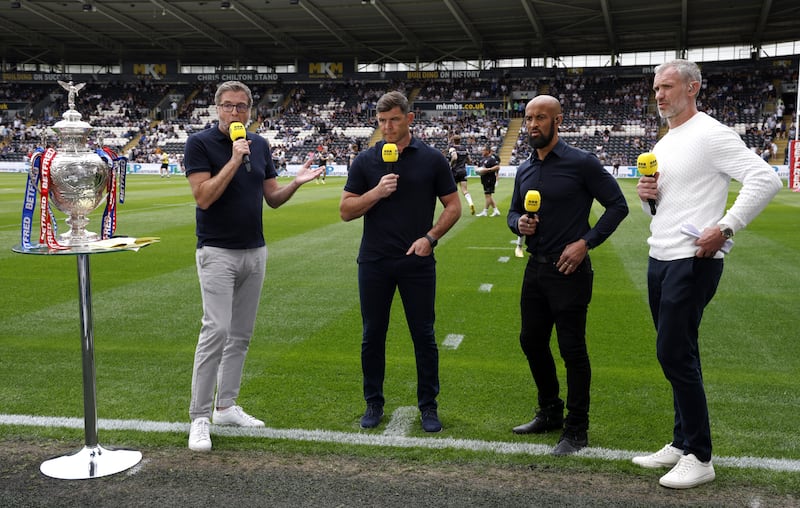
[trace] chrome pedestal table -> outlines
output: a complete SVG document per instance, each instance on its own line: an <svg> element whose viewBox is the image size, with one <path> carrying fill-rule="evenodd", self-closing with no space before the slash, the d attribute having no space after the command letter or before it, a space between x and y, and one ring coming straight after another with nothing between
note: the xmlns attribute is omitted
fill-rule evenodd
<svg viewBox="0 0 800 508"><path fill-rule="evenodd" d="M141 452L130 450L105 448L98 444L96 398L96 386L90 267L89 261L90 255L118 252L132 249L126 248L95 250L84 246L73 247L68 250L48 250L46 246L36 246L26 249L21 244L11 248L14 253L54 256L76 256L77 260L83 379L85 444L82 449L73 454L57 457L43 462L39 470L46 476L59 479L88 479L106 476L127 470L140 462L142 458Z"/></svg>

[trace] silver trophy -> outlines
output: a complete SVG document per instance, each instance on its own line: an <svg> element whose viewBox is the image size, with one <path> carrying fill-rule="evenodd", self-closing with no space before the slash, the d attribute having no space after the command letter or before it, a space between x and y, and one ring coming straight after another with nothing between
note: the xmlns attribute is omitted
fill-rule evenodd
<svg viewBox="0 0 800 508"><path fill-rule="evenodd" d="M112 169L109 164L87 146L87 138L92 128L90 124L81 120L81 114L75 110L75 98L85 83L75 85L71 82L57 81L68 93L68 101L69 109L62 115L63 119L52 126L59 139L59 144L56 148L57 152L50 166L50 196L57 209L69 215L66 221L70 228L67 232L58 236L59 244L67 246L82 246L99 239L98 234L86 231L89 220L86 216L97 208L104 199Z"/></svg>

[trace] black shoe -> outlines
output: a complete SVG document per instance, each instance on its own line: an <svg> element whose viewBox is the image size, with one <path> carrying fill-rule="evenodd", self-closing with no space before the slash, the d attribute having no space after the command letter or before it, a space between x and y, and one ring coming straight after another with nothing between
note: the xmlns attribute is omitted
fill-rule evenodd
<svg viewBox="0 0 800 508"><path fill-rule="evenodd" d="M562 435L558 443L551 453L554 456L562 456L575 454L580 450L588 445L588 437L586 431L574 432L565 431Z"/></svg>
<svg viewBox="0 0 800 508"><path fill-rule="evenodd" d="M363 429L373 428L379 425L384 414L382 406L377 404L368 404L364 414L361 418L360 423L360 427Z"/></svg>
<svg viewBox="0 0 800 508"><path fill-rule="evenodd" d="M525 424L520 425L513 428L514 434L528 434L532 433L536 434L543 433L554 430L561 430L563 426L563 409L557 412L541 410L537 411L533 420Z"/></svg>
<svg viewBox="0 0 800 508"><path fill-rule="evenodd" d="M437 410L435 409L429 409L422 411L421 420L423 431L433 433L442 431L442 425L438 417Z"/></svg>

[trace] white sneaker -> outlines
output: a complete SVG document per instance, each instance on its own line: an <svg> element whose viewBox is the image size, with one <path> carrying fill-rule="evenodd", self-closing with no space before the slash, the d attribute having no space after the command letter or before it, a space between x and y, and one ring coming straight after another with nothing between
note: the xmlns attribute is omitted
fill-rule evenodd
<svg viewBox="0 0 800 508"><path fill-rule="evenodd" d="M492 217L501 215L500 211L497 209L495 209L493 213L491 215Z"/></svg>
<svg viewBox="0 0 800 508"><path fill-rule="evenodd" d="M190 450L206 452L211 450L212 446L210 435L210 423L208 418L204 417L200 417L193 420L191 424L188 446Z"/></svg>
<svg viewBox="0 0 800 508"><path fill-rule="evenodd" d="M476 217L486 217L487 215L487 211L485 208L483 211L477 214L476 213Z"/></svg>
<svg viewBox="0 0 800 508"><path fill-rule="evenodd" d="M525 257L524 256L524 252L522 247L518 245L518 246L515 247L515 256L519 258Z"/></svg>
<svg viewBox="0 0 800 508"><path fill-rule="evenodd" d="M683 455L670 472L660 478L659 482L662 486L675 489L688 489L711 481L715 479L715 472L711 461L705 462L700 462L694 454Z"/></svg>
<svg viewBox="0 0 800 508"><path fill-rule="evenodd" d="M637 456L632 459L633 463L646 468L652 468L671 467L676 465L683 455L683 451L675 447L670 443L666 445L659 451L647 456Z"/></svg>
<svg viewBox="0 0 800 508"><path fill-rule="evenodd" d="M223 410L219 410L215 409L213 413L213 423L220 425L229 425L243 427L261 427L265 426L264 422L255 418L248 414L239 406L235 405Z"/></svg>

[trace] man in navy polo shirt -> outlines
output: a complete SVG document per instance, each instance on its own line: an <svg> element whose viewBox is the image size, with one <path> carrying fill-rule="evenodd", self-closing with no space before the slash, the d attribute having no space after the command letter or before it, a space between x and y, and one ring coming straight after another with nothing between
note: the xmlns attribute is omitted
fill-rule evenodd
<svg viewBox="0 0 800 508"><path fill-rule="evenodd" d="M196 202L196 263L202 296L203 316L195 354L191 388L189 449L196 451L209 451L212 447L209 429L210 423L248 427L264 426L264 422L246 413L236 402L239 393L244 363L254 328L266 269L267 251L263 233L262 209L264 201L274 209L289 200L300 186L317 177L322 169L310 169L311 160L307 161L291 182L279 186L269 145L263 137L247 132L233 142L228 130L233 122L248 124L253 101L250 89L238 80L221 83L215 94L215 103L219 117L218 123L189 137L185 149L185 172Z"/></svg>
<svg viewBox="0 0 800 508"><path fill-rule="evenodd" d="M391 306L395 291L399 290L415 351L418 384L417 395L423 431L438 432L443 428L438 417L436 398L439 392L438 351L434 333L434 311L436 276L433 250L441 237L456 223L462 211L456 187L448 162L441 153L411 135L410 125L415 117L404 94L395 91L382 95L377 104L377 119L384 141L359 154L351 165L340 203L340 215L345 222L364 216L363 236L357 260L363 331L361 352L364 396L367 408L360 422L362 428L375 428L382 420L384 403L385 345ZM387 143L396 144L399 155L397 162L383 162L383 146ZM437 198L445 207L434 225L433 221Z"/></svg>

